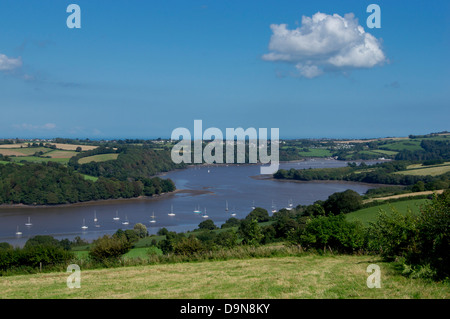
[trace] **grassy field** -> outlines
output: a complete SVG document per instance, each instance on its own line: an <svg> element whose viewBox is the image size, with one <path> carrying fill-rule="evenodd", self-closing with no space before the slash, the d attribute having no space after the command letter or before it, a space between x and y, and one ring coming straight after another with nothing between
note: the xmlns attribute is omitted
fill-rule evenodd
<svg viewBox="0 0 450 319"><path fill-rule="evenodd" d="M414 213L420 213L420 206L430 201L426 199L412 199L408 200L391 203L388 203L363 209L347 214L346 217L349 221L353 221L360 220L364 225L368 225L371 222L375 222L381 208L388 213L392 212L391 206L393 207L401 213L406 214L409 208Z"/></svg>
<svg viewBox="0 0 450 319"><path fill-rule="evenodd" d="M308 152L299 151L298 153L300 156L311 157L329 157L333 154L328 149L324 149L310 148Z"/></svg>
<svg viewBox="0 0 450 319"><path fill-rule="evenodd" d="M74 156L80 153L73 151L57 150L53 150L45 154L45 156L50 156L53 158L67 158L69 159Z"/></svg>
<svg viewBox="0 0 450 319"><path fill-rule="evenodd" d="M430 167L423 166L416 169L409 169L402 171L396 172L395 174L409 175L424 176L428 175L435 176L441 175L446 173L450 171L450 163L445 163L447 164L438 165Z"/></svg>
<svg viewBox="0 0 450 319"><path fill-rule="evenodd" d="M102 162L110 160L116 160L119 154L115 153L112 154L102 154L90 156L79 159L79 164L85 164L91 162Z"/></svg>
<svg viewBox="0 0 450 319"><path fill-rule="evenodd" d="M127 267L93 270L81 270L81 289L69 289L66 284L68 274L64 272L6 277L0 277L0 298L49 299L81 298L86 299L135 299L139 298L168 299L178 299L183 298L192 299L273 298L287 299L302 298L322 299L327 298L398 298L402 299L419 298L450 298L450 289L448 284L428 282L420 279L408 279L398 274L393 265L369 256L322 256L305 254L299 257L279 257L221 261L183 263ZM366 271L367 266L374 263L381 267L381 289L369 289L365 283L369 275Z"/></svg>

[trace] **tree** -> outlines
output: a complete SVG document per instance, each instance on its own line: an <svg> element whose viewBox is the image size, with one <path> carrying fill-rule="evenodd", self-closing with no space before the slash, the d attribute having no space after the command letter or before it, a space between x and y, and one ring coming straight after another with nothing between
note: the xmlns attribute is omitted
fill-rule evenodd
<svg viewBox="0 0 450 319"><path fill-rule="evenodd" d="M267 210L259 207L257 207L251 211L246 217L247 221L248 220L256 219L258 223L259 222L264 222L269 220L269 215Z"/></svg>
<svg viewBox="0 0 450 319"><path fill-rule="evenodd" d="M131 247L130 243L124 236L120 236L112 237L108 235L104 235L104 236L94 241L90 249L89 254L91 257L98 261L113 260L118 258L129 251Z"/></svg>
<svg viewBox="0 0 450 319"><path fill-rule="evenodd" d="M136 223L133 228L139 238L143 238L147 236L148 236L148 231L145 225L141 223Z"/></svg>
<svg viewBox="0 0 450 319"><path fill-rule="evenodd" d="M323 206L326 213L331 213L329 214L337 215L341 213L347 213L358 210L362 205L362 199L360 195L356 192L349 189L343 192L338 192L333 194L329 196L327 200L325 201Z"/></svg>
<svg viewBox="0 0 450 319"><path fill-rule="evenodd" d="M241 222L238 230L239 234L243 239L242 243L254 246L258 246L263 238L263 236L261 228L258 223L256 219L248 220L250 219L246 219Z"/></svg>
<svg viewBox="0 0 450 319"><path fill-rule="evenodd" d="M180 255L184 255L189 256L200 252L204 249L202 244L200 240L191 235L191 236L187 238L185 237L180 240L174 244L173 250L175 254Z"/></svg>
<svg viewBox="0 0 450 319"><path fill-rule="evenodd" d="M200 230L213 230L218 228L211 219L207 219L207 220L201 222L198 226Z"/></svg>

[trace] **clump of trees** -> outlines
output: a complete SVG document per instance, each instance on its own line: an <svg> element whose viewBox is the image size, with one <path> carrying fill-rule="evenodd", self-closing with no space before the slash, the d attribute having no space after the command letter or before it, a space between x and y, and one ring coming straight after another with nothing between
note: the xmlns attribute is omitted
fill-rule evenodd
<svg viewBox="0 0 450 319"><path fill-rule="evenodd" d="M125 198L131 198L141 196L147 196L174 191L176 185L169 179L162 179L158 177L120 180L113 178L100 177L97 181L86 180L84 176L75 171L71 168L54 162L46 163L27 163L23 165L10 164L6 165L0 165L0 204L50 205L73 203L94 200Z"/></svg>

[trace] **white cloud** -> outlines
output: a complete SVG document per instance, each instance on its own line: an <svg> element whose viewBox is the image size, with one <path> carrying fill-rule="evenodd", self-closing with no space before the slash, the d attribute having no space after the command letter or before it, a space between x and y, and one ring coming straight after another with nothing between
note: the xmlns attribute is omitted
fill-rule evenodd
<svg viewBox="0 0 450 319"><path fill-rule="evenodd" d="M337 14L329 15L319 12L310 17L302 17L301 26L292 30L288 29L286 24L274 24L270 26L273 33L270 40L269 47L270 52L261 57L267 61L280 61L294 64L301 75L308 78L316 77L330 70L343 70L355 68L371 68L377 65L381 65L387 60L381 48L380 41L364 30L352 13L341 16Z"/></svg>
<svg viewBox="0 0 450 319"><path fill-rule="evenodd" d="M4 54L0 54L0 71L9 71L13 70L22 66L22 61L20 57L18 58L9 58L5 55Z"/></svg>

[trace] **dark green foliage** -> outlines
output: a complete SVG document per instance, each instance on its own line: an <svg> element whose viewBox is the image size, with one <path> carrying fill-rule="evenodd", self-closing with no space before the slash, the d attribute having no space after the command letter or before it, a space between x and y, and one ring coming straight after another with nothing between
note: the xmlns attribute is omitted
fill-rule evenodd
<svg viewBox="0 0 450 319"><path fill-rule="evenodd" d="M303 232L297 233L300 235L297 239L299 244L307 248L311 248L324 251L328 249L342 253L352 253L364 248L365 240L365 233L364 228L361 223L347 221L342 213L341 214L336 216L320 216L312 218L309 222L307 222ZM293 240L291 236L291 241Z"/></svg>
<svg viewBox="0 0 450 319"><path fill-rule="evenodd" d="M91 151L85 152L74 157L69 161L69 165L81 173L97 177L116 178L119 180L124 181L129 178L138 179L151 177L161 172L165 172L179 168L184 168L187 164L175 164L171 158L170 151L166 150L155 150L146 145L137 147L138 146L123 145L117 151L113 151L111 148L101 147ZM113 152L119 153L118 159L102 162L92 162L84 164L79 164L77 159L98 154L113 153Z"/></svg>
<svg viewBox="0 0 450 319"><path fill-rule="evenodd" d="M94 241L90 249L89 254L94 260L99 261L104 261L117 259L121 256L126 253L131 249L131 245L125 236L114 236L104 235L104 236Z"/></svg>
<svg viewBox="0 0 450 319"><path fill-rule="evenodd" d="M389 216L386 212L381 212L377 222L372 224L369 230L369 247L374 251L389 260L401 257L405 264L405 273L409 273L410 275L432 277L436 279L442 279L450 277L450 259L449 255L450 247L449 239L450 219L450 191L446 190L443 194L436 198L430 203L421 208L421 213L417 216L413 216L409 214L405 216L400 214L394 210Z"/></svg>
<svg viewBox="0 0 450 319"><path fill-rule="evenodd" d="M341 213L348 213L360 209L362 205L362 199L360 195L356 192L349 189L343 192L338 192L333 194L329 196L327 200L324 202L323 207L326 213L329 214L337 215Z"/></svg>
<svg viewBox="0 0 450 319"><path fill-rule="evenodd" d="M202 252L204 250L204 246L203 246L201 241L195 237L193 236L189 236L188 238L184 237L182 238L174 244L173 248L173 252L178 255L193 255L193 254Z"/></svg>
<svg viewBox="0 0 450 319"><path fill-rule="evenodd" d="M246 219L250 220L255 219L258 221L256 222L264 222L269 220L269 215L266 209L260 208L261 207L257 207L251 211L246 217Z"/></svg>
<svg viewBox="0 0 450 319"><path fill-rule="evenodd" d="M56 240L52 240L51 238L40 241L39 239L31 242L23 248L15 248L3 246L0 250L0 270L5 271L9 271L17 269L27 269L31 272L35 272L38 268L49 268L54 266L67 264L74 256L72 252L66 250L60 242Z"/></svg>
<svg viewBox="0 0 450 319"><path fill-rule="evenodd" d="M239 234L242 238L242 243L247 245L258 246L261 242L263 238L263 236L261 228L256 219L244 219L240 224L238 231Z"/></svg>
<svg viewBox="0 0 450 319"><path fill-rule="evenodd" d="M198 225L198 229L201 230L213 230L218 228L211 219L206 219L208 220L203 221Z"/></svg>
<svg viewBox="0 0 450 319"><path fill-rule="evenodd" d="M227 228L239 226L240 223L239 219L238 219L234 217L230 217L225 223L221 225L221 228Z"/></svg>
<svg viewBox="0 0 450 319"><path fill-rule="evenodd" d="M131 198L143 195L149 196L175 190L175 185L170 179L164 180L158 177L150 178L143 178L140 180L125 180L121 181L113 178L107 178L101 177L95 182L87 180L83 176L72 169L53 162L49 162L46 164L28 163L24 165L0 165L0 204L9 204L48 205L72 203L104 199Z"/></svg>

